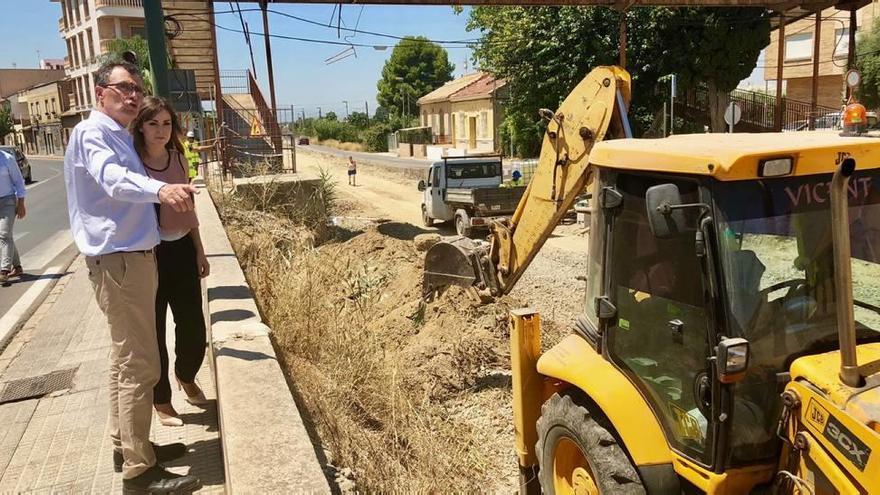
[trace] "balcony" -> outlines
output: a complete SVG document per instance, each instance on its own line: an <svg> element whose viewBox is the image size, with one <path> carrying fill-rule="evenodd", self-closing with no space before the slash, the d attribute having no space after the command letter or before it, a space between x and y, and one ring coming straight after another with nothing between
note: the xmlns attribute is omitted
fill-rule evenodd
<svg viewBox="0 0 880 495"><path fill-rule="evenodd" d="M67 28L65 24L64 19L65 18L61 17L58 22L59 26L59 31L63 33L64 32L68 29Z"/></svg>
<svg viewBox="0 0 880 495"><path fill-rule="evenodd" d="M104 7L123 7L143 9L143 5L142 0L95 0L95 10Z"/></svg>

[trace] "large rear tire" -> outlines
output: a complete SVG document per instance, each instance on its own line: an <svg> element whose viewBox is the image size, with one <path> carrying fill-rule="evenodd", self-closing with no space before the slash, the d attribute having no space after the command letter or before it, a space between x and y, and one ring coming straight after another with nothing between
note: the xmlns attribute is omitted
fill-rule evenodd
<svg viewBox="0 0 880 495"><path fill-rule="evenodd" d="M542 407L542 413L537 423L538 437L536 452L540 464L539 478L543 493L550 495L585 493L590 495L611 494L646 494L645 489L635 468L608 427L600 423L586 408L572 400L570 395L554 394Z"/></svg>
<svg viewBox="0 0 880 495"><path fill-rule="evenodd" d="M432 227L434 223L434 219L429 216L428 215L427 210L425 205L422 205L422 215L423 225L426 227Z"/></svg>
<svg viewBox="0 0 880 495"><path fill-rule="evenodd" d="M464 211L459 211L455 216L454 221L456 232L459 235L465 237L471 237L472 233L472 229L469 225L469 219L467 215Z"/></svg>

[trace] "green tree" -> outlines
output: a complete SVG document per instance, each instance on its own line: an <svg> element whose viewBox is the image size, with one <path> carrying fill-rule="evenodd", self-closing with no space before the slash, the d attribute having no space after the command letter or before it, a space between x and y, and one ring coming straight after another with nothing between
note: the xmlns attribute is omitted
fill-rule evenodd
<svg viewBox="0 0 880 495"><path fill-rule="evenodd" d="M381 77L377 84L378 93L377 102L390 113L398 115L417 115L416 100L452 79L453 65L449 62L446 50L424 37L407 36L397 44L383 67Z"/></svg>
<svg viewBox="0 0 880 495"><path fill-rule="evenodd" d="M350 114L346 121L350 124L358 128L364 128L368 127L369 123L369 118L365 112L359 112L355 111Z"/></svg>
<svg viewBox="0 0 880 495"><path fill-rule="evenodd" d="M14 131L14 126L9 106L5 105L0 105L0 142L9 134Z"/></svg>
<svg viewBox="0 0 880 495"><path fill-rule="evenodd" d="M869 108L875 108L880 106L880 24L875 24L871 32L864 35L860 38L857 47L856 68L861 72L862 78L858 93L859 101Z"/></svg>
<svg viewBox="0 0 880 495"><path fill-rule="evenodd" d="M381 122L387 122L389 119L389 113L388 109L382 106L378 106L375 111L373 118L374 121Z"/></svg>
<svg viewBox="0 0 880 495"><path fill-rule="evenodd" d="M481 32L481 37L474 51L474 58L481 68L507 80L511 94L502 135L513 141L518 153L534 155L539 149L544 127L537 117L537 108L557 108L560 102L593 67L618 63L619 12L603 7L476 7L470 10L468 29ZM731 90L752 71L760 51L769 41L769 19L761 9L635 8L625 12L628 28L627 61L633 80L633 98L630 116L636 135L641 135L656 121L666 95L658 89L658 79L673 72L682 76L682 88L706 82L717 93Z"/></svg>
<svg viewBox="0 0 880 495"><path fill-rule="evenodd" d="M328 111L323 117L324 120L333 121L338 121L338 117L336 113L332 111Z"/></svg>
<svg viewBox="0 0 880 495"><path fill-rule="evenodd" d="M729 101L728 94L744 79L750 75L754 68L761 50L770 43L770 16L767 10L756 8L682 8L676 9L659 8L651 10L652 30L658 46L664 49L654 53L661 73L676 73L683 88L692 88L704 83L708 89L709 117L710 127L713 132L726 132L727 128L723 115Z"/></svg>

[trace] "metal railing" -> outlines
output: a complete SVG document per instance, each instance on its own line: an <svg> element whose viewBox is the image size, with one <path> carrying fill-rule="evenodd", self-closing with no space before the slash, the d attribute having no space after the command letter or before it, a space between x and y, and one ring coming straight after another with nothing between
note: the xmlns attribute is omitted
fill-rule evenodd
<svg viewBox="0 0 880 495"><path fill-rule="evenodd" d="M741 122L759 131L766 132L773 131L776 126L776 109L777 101L776 96L752 91L737 89L729 93L729 102L735 102L741 110ZM810 103L787 98L782 96L782 129L789 130L802 130L808 127L811 118L818 120L830 114L840 112L839 108L817 105L814 112ZM683 111L692 115L708 115L708 89L702 86L685 90L681 94L676 96L676 105L679 111Z"/></svg>
<svg viewBox="0 0 880 495"><path fill-rule="evenodd" d="M251 77L249 71L245 70L228 71L220 71L220 79L221 89L223 94L244 94L249 93L249 78Z"/></svg>
<svg viewBox="0 0 880 495"><path fill-rule="evenodd" d="M272 142L273 147L277 154L281 149L281 131L278 125L275 112L268 106L263 95L252 74L248 70L248 79L249 91L256 104L263 125Z"/></svg>
<svg viewBox="0 0 880 495"><path fill-rule="evenodd" d="M142 0L95 0L95 8L108 7L122 7L143 8L143 4Z"/></svg>

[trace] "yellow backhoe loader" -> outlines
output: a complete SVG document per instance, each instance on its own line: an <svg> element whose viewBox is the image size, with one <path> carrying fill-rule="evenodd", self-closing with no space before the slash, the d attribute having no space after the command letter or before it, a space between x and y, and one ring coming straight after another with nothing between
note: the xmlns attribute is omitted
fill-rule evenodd
<svg viewBox="0 0 880 495"><path fill-rule="evenodd" d="M513 311L510 318L516 445L524 492L567 493L799 493L880 494L880 138L840 135L834 132L681 135L662 139L619 139L631 137L626 112L630 96L630 76L618 67L593 69L555 111L541 110L548 123L539 164L526 192L510 221L493 223L488 243L461 238L438 244L426 253L425 286L429 292L454 283L491 295L509 293L559 221L586 188L592 199L591 232L585 244L588 274L559 273L586 292L583 312L571 334L541 354L540 315L529 309Z"/></svg>

